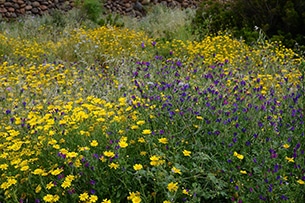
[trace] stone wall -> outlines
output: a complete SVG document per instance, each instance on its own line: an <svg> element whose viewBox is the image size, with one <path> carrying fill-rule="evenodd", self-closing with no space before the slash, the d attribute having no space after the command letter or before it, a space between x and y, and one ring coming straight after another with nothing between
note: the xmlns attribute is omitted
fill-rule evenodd
<svg viewBox="0 0 305 203"><path fill-rule="evenodd" d="M137 17L141 17L141 16L145 15L145 10L146 12L145 6L148 5L162 4L166 6L174 8L174 7L185 8L196 8L198 4L201 1L197 0L107 0L104 5L106 9L107 9L111 12L119 13L125 15L129 15Z"/></svg>
<svg viewBox="0 0 305 203"><path fill-rule="evenodd" d="M72 0L19 0L0 0L0 13L3 19L4 18L16 18L20 16L25 14L34 15L41 15L53 9L58 9L67 10L71 9L74 5Z"/></svg>
<svg viewBox="0 0 305 203"><path fill-rule="evenodd" d="M16 18L25 14L30 15L41 15L48 12L53 9L68 10L74 7L74 0L0 0L0 18ZM113 12L119 13L123 15L131 15L136 17L140 17L145 15L145 6L151 4L156 4L160 3L170 7L179 7L183 8L192 7L196 7L198 0L106 0L104 6L108 11Z"/></svg>

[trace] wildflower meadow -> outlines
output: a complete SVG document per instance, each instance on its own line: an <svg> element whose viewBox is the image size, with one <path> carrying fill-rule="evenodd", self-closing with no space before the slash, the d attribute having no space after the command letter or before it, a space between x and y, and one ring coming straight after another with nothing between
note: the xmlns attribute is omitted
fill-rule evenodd
<svg viewBox="0 0 305 203"><path fill-rule="evenodd" d="M305 201L305 167L304 80L305 62L303 58L278 42L260 41L252 45L248 45L226 33L206 36L202 41L175 39L168 40L150 36L143 32L121 27L80 27L63 29L55 33L50 26L38 25L33 31L37 36L14 35L12 30L0 30L0 202L6 203L27 202L59 202L65 203L77 202L98 203L122 202L143 203L206 202L220 203L231 202L290 202L301 203Z"/></svg>

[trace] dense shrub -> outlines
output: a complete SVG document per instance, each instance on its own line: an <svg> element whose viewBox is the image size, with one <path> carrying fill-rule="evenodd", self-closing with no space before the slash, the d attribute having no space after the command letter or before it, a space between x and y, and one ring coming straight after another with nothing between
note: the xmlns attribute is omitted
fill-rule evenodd
<svg viewBox="0 0 305 203"><path fill-rule="evenodd" d="M194 18L193 25L194 31L202 35L204 29L209 28L207 29L213 33L217 32L220 30L230 29L238 37L242 36L248 42L253 42L255 38L258 34L254 28L260 28L270 39L283 41L284 44L289 47L293 47L297 44L305 46L305 2L301 0L294 0L282 1L272 0L268 1L262 0L243 0L221 1L203 0L197 11L196 17ZM207 19L209 20L208 27L203 25L207 25Z"/></svg>

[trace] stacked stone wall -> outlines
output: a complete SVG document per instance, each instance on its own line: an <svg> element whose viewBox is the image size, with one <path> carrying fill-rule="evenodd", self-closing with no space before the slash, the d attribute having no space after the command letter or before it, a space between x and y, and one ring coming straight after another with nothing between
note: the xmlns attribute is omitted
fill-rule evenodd
<svg viewBox="0 0 305 203"><path fill-rule="evenodd" d="M49 12L54 9L58 9L66 11L74 7L74 0L0 0L0 17L8 19L12 18L16 18L23 15L41 15ZM132 15L136 17L143 16L145 10L145 6L148 5L162 4L169 7L176 7L185 8L189 7L193 8L197 6L198 0L106 0L104 4L105 9L111 12L119 13L123 15Z"/></svg>
<svg viewBox="0 0 305 203"><path fill-rule="evenodd" d="M0 13L3 19L4 18L16 18L18 17L26 14L31 15L41 15L48 12L53 9L69 10L69 9L73 8L74 4L74 0L0 0Z"/></svg>

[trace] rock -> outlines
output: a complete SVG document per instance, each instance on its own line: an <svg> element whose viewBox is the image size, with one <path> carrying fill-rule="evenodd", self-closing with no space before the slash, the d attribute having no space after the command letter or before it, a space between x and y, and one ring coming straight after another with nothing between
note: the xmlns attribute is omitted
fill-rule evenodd
<svg viewBox="0 0 305 203"><path fill-rule="evenodd" d="M0 13L6 13L7 11L7 9L5 8L1 8L0 6Z"/></svg>
<svg viewBox="0 0 305 203"><path fill-rule="evenodd" d="M43 5L47 5L45 6L49 5L49 2L48 1L44 1L39 4Z"/></svg>
<svg viewBox="0 0 305 203"><path fill-rule="evenodd" d="M32 4L33 7L39 7L40 5L41 4L37 1L34 1Z"/></svg>
<svg viewBox="0 0 305 203"><path fill-rule="evenodd" d="M4 4L6 1L7 0L0 0L0 4Z"/></svg>
<svg viewBox="0 0 305 203"><path fill-rule="evenodd" d="M132 7L131 6L127 8L126 7L125 11L128 12L132 11Z"/></svg>
<svg viewBox="0 0 305 203"><path fill-rule="evenodd" d="M141 4L142 2L142 5L148 5L150 2L150 0L142 0Z"/></svg>
<svg viewBox="0 0 305 203"><path fill-rule="evenodd" d="M21 6L17 3L16 3L13 5L15 9L19 9L20 7Z"/></svg>
<svg viewBox="0 0 305 203"><path fill-rule="evenodd" d="M40 9L43 11L48 10L48 7L44 5L40 5Z"/></svg>
<svg viewBox="0 0 305 203"><path fill-rule="evenodd" d="M126 3L125 6L127 8L131 8L131 4L130 3Z"/></svg>
<svg viewBox="0 0 305 203"><path fill-rule="evenodd" d="M21 15L25 14L26 10L23 8L20 9L20 14L23 14Z"/></svg>
<svg viewBox="0 0 305 203"><path fill-rule="evenodd" d="M9 17L13 18L17 18L18 17L16 13L11 13L11 16Z"/></svg>
<svg viewBox="0 0 305 203"><path fill-rule="evenodd" d="M32 9L33 7L31 5L27 5L25 8L26 11L28 11Z"/></svg>
<svg viewBox="0 0 305 203"><path fill-rule="evenodd" d="M36 8L32 8L31 12L34 14L38 14L39 12L40 11Z"/></svg>
<svg viewBox="0 0 305 203"><path fill-rule="evenodd" d="M10 12L15 12L15 9L13 7L9 7L7 10Z"/></svg>
<svg viewBox="0 0 305 203"><path fill-rule="evenodd" d="M143 5L139 2L137 1L134 5L133 9L134 8L137 12L138 11L142 12L144 9Z"/></svg>
<svg viewBox="0 0 305 203"><path fill-rule="evenodd" d="M187 2L183 2L182 5L185 9L186 8L188 7L188 3Z"/></svg>
<svg viewBox="0 0 305 203"><path fill-rule="evenodd" d="M5 2L4 5L6 7L12 7L14 5L10 2Z"/></svg>

